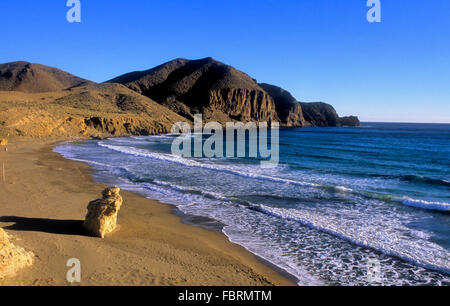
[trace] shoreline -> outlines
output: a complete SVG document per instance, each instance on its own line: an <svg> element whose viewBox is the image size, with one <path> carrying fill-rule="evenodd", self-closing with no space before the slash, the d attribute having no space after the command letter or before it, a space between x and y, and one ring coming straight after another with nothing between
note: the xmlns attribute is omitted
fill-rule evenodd
<svg viewBox="0 0 450 306"><path fill-rule="evenodd" d="M156 201L164 205L171 207L171 213L179 217L181 222L187 225L201 228L206 230L215 232L226 237L226 239L231 243L240 246L248 252L255 256L258 261L268 267L280 274L298 286L300 285L301 279L284 268L274 263L260 255L253 252L243 245L232 241L232 240L222 229L227 225L220 221L209 217L189 214L184 212L173 202L164 202L164 199L154 199L139 188L135 189L123 189L153 201ZM55 152L64 158L76 162L80 162L89 166L90 173L95 173L96 171L92 167L88 161L76 159L72 159L69 157L65 157L63 153ZM97 183L105 184L102 180L93 176L93 181ZM121 188L120 183L109 182L110 185L116 185ZM60 144L67 141L63 141L54 146L53 151Z"/></svg>
<svg viewBox="0 0 450 306"><path fill-rule="evenodd" d="M222 231L223 227L226 225L217 220L207 217L199 216L188 214L179 209L175 204L167 203L160 200L150 198L143 193L142 194L137 191L131 191L127 190L127 191L143 197L152 201L155 201L161 204L169 206L172 214L179 217L181 222L186 225L201 228L208 231L212 231L224 236L232 244L237 245L241 247L246 251L255 256L258 261L281 275L298 286L300 280L294 275L259 255L252 252L245 247L231 241L229 237ZM94 173L95 171L88 162L79 161L70 159L63 156L59 153L56 153L66 159L71 161L80 162L89 166L90 173ZM100 182L96 182L93 178L93 182L103 184L105 183ZM60 142L53 147L54 149ZM127 189L121 189L125 191Z"/></svg>
<svg viewBox="0 0 450 306"><path fill-rule="evenodd" d="M290 274L267 262L240 246L229 241L225 234L185 222L174 210L176 206L149 199L139 194L121 190L125 203L119 214L119 231L103 240L80 235L77 228L84 219L88 202L98 197L105 185L94 181L92 168L88 164L67 159L53 151L54 146L66 140L13 140L9 145L9 152L0 152L0 157L7 165L6 183L0 183L0 192L6 196L0 200L0 226L8 232L21 247L36 254L34 265L19 272L16 277L0 280L0 285L69 285L65 278L68 269L65 261L71 258L79 258L82 264L82 285L245 285L249 286L270 285L297 286Z"/></svg>
<svg viewBox="0 0 450 306"><path fill-rule="evenodd" d="M297 277L289 272L257 254L254 253L242 246L236 243L232 242L228 236L222 232L222 229L225 225L220 222L220 221L206 217L192 215L182 212L179 208L172 204L163 203L163 204L173 206L172 214L179 216L182 223L192 226L202 228L209 231L213 231L219 233L223 235L227 238L230 243L238 245L242 247L247 251L256 257L256 259L273 270L289 280L295 284L298 285L300 281Z"/></svg>

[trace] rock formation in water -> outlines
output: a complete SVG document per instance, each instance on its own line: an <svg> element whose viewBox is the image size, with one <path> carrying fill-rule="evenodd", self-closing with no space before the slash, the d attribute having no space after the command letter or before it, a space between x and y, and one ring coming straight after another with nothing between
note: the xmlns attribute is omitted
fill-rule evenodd
<svg viewBox="0 0 450 306"><path fill-rule="evenodd" d="M345 126L354 127L361 126L361 123L358 117L354 116L348 116L346 117L341 117L340 120L340 124L341 126Z"/></svg>
<svg viewBox="0 0 450 306"><path fill-rule="evenodd" d="M359 126L360 124L358 117L352 116L340 118L334 108L329 104L317 102L307 103L298 101L287 91L279 87L264 83L259 85L274 99L278 115L283 126L290 127L319 126L323 127L328 126Z"/></svg>
<svg viewBox="0 0 450 306"><path fill-rule="evenodd" d="M321 102L315 102L311 103L301 103L305 119L310 126L325 127L339 127L343 126L356 127L361 125L358 117L354 116L343 117L339 117L334 107L328 104Z"/></svg>
<svg viewBox="0 0 450 306"><path fill-rule="evenodd" d="M19 270L32 265L33 261L34 254L26 251L22 248L16 246L9 240L8 236L4 230L0 228L0 279L7 277L14 276Z"/></svg>
<svg viewBox="0 0 450 306"><path fill-rule="evenodd" d="M83 227L90 235L97 237L104 238L108 234L112 233L117 227L117 221L118 213L123 203L123 199L119 194L121 188L115 187L109 187L102 192L102 198L90 202L87 207L88 211Z"/></svg>

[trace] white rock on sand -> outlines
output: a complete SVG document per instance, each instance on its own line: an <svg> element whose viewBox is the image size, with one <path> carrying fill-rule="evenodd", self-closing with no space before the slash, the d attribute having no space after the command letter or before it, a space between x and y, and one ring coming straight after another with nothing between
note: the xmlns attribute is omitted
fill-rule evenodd
<svg viewBox="0 0 450 306"><path fill-rule="evenodd" d="M4 230L0 228L0 279L11 276L14 276L18 270L32 265L33 261L34 253L26 251L22 248L16 246L9 240L8 236Z"/></svg>
<svg viewBox="0 0 450 306"><path fill-rule="evenodd" d="M108 234L113 232L117 226L117 219L118 213L123 203L123 199L119 194L121 188L115 187L109 187L102 192L103 198L90 202L87 207L88 211L83 227L88 233L96 237L104 238Z"/></svg>

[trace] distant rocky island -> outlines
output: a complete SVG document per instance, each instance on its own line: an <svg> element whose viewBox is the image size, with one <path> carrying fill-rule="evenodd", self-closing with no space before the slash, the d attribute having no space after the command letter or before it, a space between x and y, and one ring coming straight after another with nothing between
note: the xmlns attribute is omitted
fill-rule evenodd
<svg viewBox="0 0 450 306"><path fill-rule="evenodd" d="M280 122L282 127L333 126L360 126L358 117L340 117L332 106L323 102L311 103L298 102L288 91L273 85L259 83L245 73L211 58L198 60L177 59L146 71L132 72L118 77L104 83L97 83L80 78L58 69L26 62L17 62L0 64L0 130L2 134L37 137L98 137L157 134L170 132L171 126L178 121L192 121L195 114L202 113L205 120L223 123L231 121Z"/></svg>

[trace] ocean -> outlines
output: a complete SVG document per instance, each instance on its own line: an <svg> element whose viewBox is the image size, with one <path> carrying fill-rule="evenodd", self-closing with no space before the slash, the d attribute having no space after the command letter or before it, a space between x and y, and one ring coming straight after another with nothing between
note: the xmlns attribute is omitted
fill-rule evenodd
<svg viewBox="0 0 450 306"><path fill-rule="evenodd" d="M199 216L198 220L216 220L222 231L229 239L295 277L301 285L450 285L450 124L363 123L361 128L319 128L281 129L279 138L280 162L277 168L262 169L258 158L182 158L171 154L172 135L132 137L69 142L60 145L54 150L67 158L88 163L93 167L96 181L117 186L175 206L187 216Z"/></svg>

